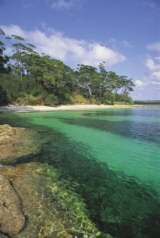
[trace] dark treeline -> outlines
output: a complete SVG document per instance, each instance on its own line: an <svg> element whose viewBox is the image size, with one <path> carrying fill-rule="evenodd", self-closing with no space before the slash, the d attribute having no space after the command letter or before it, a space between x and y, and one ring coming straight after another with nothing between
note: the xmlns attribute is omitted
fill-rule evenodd
<svg viewBox="0 0 160 238"><path fill-rule="evenodd" d="M133 103L138 104L142 104L146 105L144 104L149 105L147 104L152 105L158 105L156 104L160 105L160 100L137 100Z"/></svg>
<svg viewBox="0 0 160 238"><path fill-rule="evenodd" d="M133 91L134 83L126 76L119 76L114 72L106 70L104 62L99 64L98 68L91 66L81 64L77 65L77 69L75 70L66 65L61 61L46 55L37 53L35 46L25 41L22 37L15 35L7 36L1 28L0 30L0 104L3 105L11 103L37 105L35 104L48 105L71 104L78 103L113 104L116 102L129 103L130 105L133 101L129 96L129 92ZM11 52L6 56L6 48Z"/></svg>

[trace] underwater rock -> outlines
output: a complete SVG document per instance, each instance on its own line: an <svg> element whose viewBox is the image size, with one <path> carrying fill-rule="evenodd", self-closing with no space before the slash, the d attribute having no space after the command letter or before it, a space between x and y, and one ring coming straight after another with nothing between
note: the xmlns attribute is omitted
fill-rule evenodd
<svg viewBox="0 0 160 238"><path fill-rule="evenodd" d="M22 213L21 208L21 204L19 199L15 191L9 182L4 176L0 175L0 231L7 234L12 235L19 233L22 228L24 227L25 219L24 215Z"/></svg>
<svg viewBox="0 0 160 238"><path fill-rule="evenodd" d="M36 133L30 130L24 128L20 128L14 127L14 128L7 124L3 125L0 125L0 163L2 164L14 162L19 158L22 157L37 153L39 151L40 147L37 142L36 139ZM35 142L36 140L36 144Z"/></svg>
<svg viewBox="0 0 160 238"><path fill-rule="evenodd" d="M93 238L99 237L100 233L95 226L89 219L88 215L87 210L83 201L81 197L73 191L69 190L66 186L64 181L60 177L59 171L51 166L34 162L25 164L16 166L17 167L9 166L4 166L0 169L0 173L6 176L13 183L14 187L18 193L22 200L23 206L23 211L26 218L26 224L23 230L18 234L11 237L13 238L56 238L63 238L84 237Z"/></svg>
<svg viewBox="0 0 160 238"><path fill-rule="evenodd" d="M8 236L4 235L5 234L0 233L0 238L8 238Z"/></svg>

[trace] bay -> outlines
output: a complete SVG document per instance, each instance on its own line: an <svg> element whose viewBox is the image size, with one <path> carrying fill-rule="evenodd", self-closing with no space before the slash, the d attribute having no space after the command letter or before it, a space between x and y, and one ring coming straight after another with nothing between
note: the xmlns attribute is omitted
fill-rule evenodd
<svg viewBox="0 0 160 238"><path fill-rule="evenodd" d="M4 121L15 126L22 126L31 128L39 133L42 146L40 153L31 157L20 160L16 165L36 161L41 163L48 164L59 171L60 176L67 186L78 194L84 200L90 219L97 227L101 232L110 234L114 237L121 238L148 238L160 236L160 136L160 109L152 108L136 109L116 109L77 111L63 111L22 113L12 114L11 119L4 116L4 120L0 116L0 124Z"/></svg>
<svg viewBox="0 0 160 238"><path fill-rule="evenodd" d="M85 154L87 149L88 156L94 157L98 161L107 163L109 167L115 171L124 173L130 176L134 176L142 182L144 182L154 187L160 193L160 109L121 109L113 110L106 109L108 110L90 111L70 111L26 113L20 115L28 118L36 125L43 125L62 133L69 139L70 143L74 142L79 148L80 153ZM61 147L66 147L62 143Z"/></svg>

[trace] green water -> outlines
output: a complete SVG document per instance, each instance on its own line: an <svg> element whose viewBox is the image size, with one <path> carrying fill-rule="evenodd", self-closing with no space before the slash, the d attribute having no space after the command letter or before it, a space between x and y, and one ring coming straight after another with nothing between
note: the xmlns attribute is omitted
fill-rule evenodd
<svg viewBox="0 0 160 238"><path fill-rule="evenodd" d="M87 149L88 156L92 156L98 160L107 163L110 168L115 171L123 172L127 175L136 177L140 182L144 182L150 185L160 192L160 116L160 109L118 109L116 110L92 111L87 112L85 111L62 111L58 112L28 113L21 115L28 118L36 125L44 125L64 134L72 144L73 143L84 145L85 151L80 147L81 153L85 154ZM107 126L109 123L109 129ZM62 147L66 145L62 145Z"/></svg>
<svg viewBox="0 0 160 238"><path fill-rule="evenodd" d="M29 127L38 131L42 145L40 153L28 158L23 158L17 163L27 163L31 161L37 161L48 164L59 171L60 176L67 186L81 197L84 201L90 218L100 231L111 234L114 238L156 238L160 237L160 167L160 109L111 109L113 110L67 111L43 112L12 114L11 118L4 115L0 115L0 123L9 123L14 126L18 126ZM100 238L107 238L103 234Z"/></svg>

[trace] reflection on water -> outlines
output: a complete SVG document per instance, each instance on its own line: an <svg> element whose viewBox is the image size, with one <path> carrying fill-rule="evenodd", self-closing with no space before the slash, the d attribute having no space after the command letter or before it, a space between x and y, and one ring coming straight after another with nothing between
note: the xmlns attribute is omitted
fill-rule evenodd
<svg viewBox="0 0 160 238"><path fill-rule="evenodd" d="M134 117L137 116L145 117L160 118L160 108L155 108L153 109L149 108L146 108L142 109L127 109L121 110L123 109L111 110L100 111L84 113L85 116L91 116L89 117L94 116L124 116L122 117L128 116L132 116L133 121L134 119Z"/></svg>
<svg viewBox="0 0 160 238"><path fill-rule="evenodd" d="M95 128L104 131L120 135L120 136L124 136L129 137L135 139L150 141L155 143L160 144L160 123L156 122L150 123L146 123L131 121L116 121L104 120L100 120L92 118L91 119L87 118L83 118L79 119L61 119L66 123L68 123L74 125L83 126L91 128Z"/></svg>

